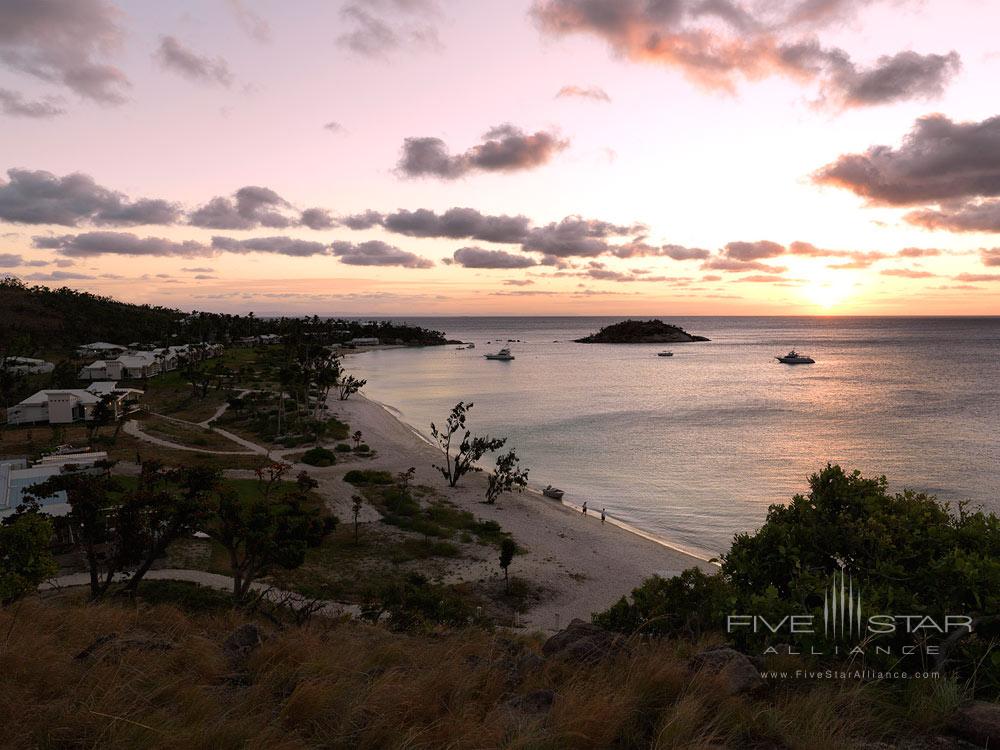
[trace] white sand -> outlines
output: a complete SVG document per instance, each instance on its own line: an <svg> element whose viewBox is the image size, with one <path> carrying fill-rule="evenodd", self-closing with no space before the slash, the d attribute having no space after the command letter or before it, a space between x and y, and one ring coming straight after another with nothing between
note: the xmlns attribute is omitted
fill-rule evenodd
<svg viewBox="0 0 1000 750"><path fill-rule="evenodd" d="M496 520L529 553L515 557L509 572L546 588L550 595L520 620L527 627L550 630L577 617L589 620L590 613L604 609L656 572L667 577L694 565L710 571L715 567L698 558L607 523L603 525L597 515L580 513L535 493L505 495L496 507L484 504L485 473L464 476L457 487L451 489L431 464L441 462L442 454L382 406L357 395L345 402L331 400L332 411L349 423L352 431L361 430L365 440L378 454L373 460L344 462L325 470L309 470L321 483L321 489L338 515L347 521L353 488L342 481L343 473L352 468L384 469L395 473L416 467L415 483L432 486L457 506L470 511L480 518ZM453 576L475 581L501 575L495 551L479 547L483 559L459 561ZM367 509L362 521L374 521L373 510Z"/></svg>

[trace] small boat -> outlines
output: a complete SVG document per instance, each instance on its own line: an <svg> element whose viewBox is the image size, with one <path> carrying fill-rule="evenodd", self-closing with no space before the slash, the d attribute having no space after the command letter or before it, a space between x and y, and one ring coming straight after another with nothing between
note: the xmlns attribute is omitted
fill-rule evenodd
<svg viewBox="0 0 1000 750"><path fill-rule="evenodd" d="M657 354L658 357L671 357L673 356L673 352L671 351L662 351Z"/></svg>
<svg viewBox="0 0 1000 750"><path fill-rule="evenodd" d="M471 342L467 344L466 349L473 349L475 348L475 344Z"/></svg>
<svg viewBox="0 0 1000 750"><path fill-rule="evenodd" d="M493 360L509 361L515 359L514 355L512 355L509 348L504 348L494 354L488 354L484 355L484 359Z"/></svg>
<svg viewBox="0 0 1000 750"><path fill-rule="evenodd" d="M560 489L552 487L550 484L543 489L542 494L546 497L557 500L561 500L564 495L564 491Z"/></svg>
<svg viewBox="0 0 1000 750"><path fill-rule="evenodd" d="M811 364L816 363L814 359L808 356L800 354L793 349L786 355L776 357L777 361L786 364L794 365L799 364Z"/></svg>

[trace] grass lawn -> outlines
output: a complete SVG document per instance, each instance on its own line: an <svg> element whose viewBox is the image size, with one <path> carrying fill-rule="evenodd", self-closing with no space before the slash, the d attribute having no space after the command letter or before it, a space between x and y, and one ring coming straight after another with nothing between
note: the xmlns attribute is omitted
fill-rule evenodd
<svg viewBox="0 0 1000 750"><path fill-rule="evenodd" d="M211 387L206 396L195 395L190 385L178 369L148 379L145 383L132 386L145 390L141 402L149 411L194 422L198 422L211 418L218 408L226 403L226 392Z"/></svg>
<svg viewBox="0 0 1000 750"><path fill-rule="evenodd" d="M143 431L151 436L177 443L186 446L208 450L214 450L236 452L245 452L247 449L212 430L201 426L181 423L153 415L149 415L141 420L141 427Z"/></svg>

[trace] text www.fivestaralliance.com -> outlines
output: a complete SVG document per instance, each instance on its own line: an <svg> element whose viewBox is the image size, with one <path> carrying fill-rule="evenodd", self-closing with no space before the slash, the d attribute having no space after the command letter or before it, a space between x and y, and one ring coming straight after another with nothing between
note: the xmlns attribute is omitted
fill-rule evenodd
<svg viewBox="0 0 1000 750"><path fill-rule="evenodd" d="M819 671L798 670L794 671L764 671L759 674L764 679L830 680L895 680L918 679L937 679L940 675L938 671L918 671L914 672L902 671L856 670L823 670Z"/></svg>

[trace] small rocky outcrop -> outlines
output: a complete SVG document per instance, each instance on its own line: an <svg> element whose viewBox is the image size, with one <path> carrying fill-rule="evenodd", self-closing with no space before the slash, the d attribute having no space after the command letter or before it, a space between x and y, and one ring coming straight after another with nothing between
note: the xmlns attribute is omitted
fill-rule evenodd
<svg viewBox="0 0 1000 750"><path fill-rule="evenodd" d="M574 618L566 628L550 637L542 646L542 653L546 656L564 656L578 661L595 662L606 656L616 654L626 649L626 644L623 636L609 632L593 624Z"/></svg>
<svg viewBox="0 0 1000 750"><path fill-rule="evenodd" d="M747 656L729 647L721 646L708 649L697 654L688 661L688 669L692 672L699 672L717 676L725 695L737 695L755 692L765 686L765 682L760 676L759 670Z"/></svg>
<svg viewBox="0 0 1000 750"><path fill-rule="evenodd" d="M230 659L235 660L244 658L262 645L266 637L263 631L256 625L252 623L247 623L238 627L228 636L223 644L223 650Z"/></svg>
<svg viewBox="0 0 1000 750"><path fill-rule="evenodd" d="M648 321L628 320L608 326L589 336L574 341L580 343L642 344L647 343L681 343L710 341L706 337L689 334L680 327L665 323L658 319Z"/></svg>
<svg viewBox="0 0 1000 750"><path fill-rule="evenodd" d="M979 744L984 747L1000 747L1000 704L977 701L958 710L952 718L949 725L951 730L963 738Z"/></svg>

